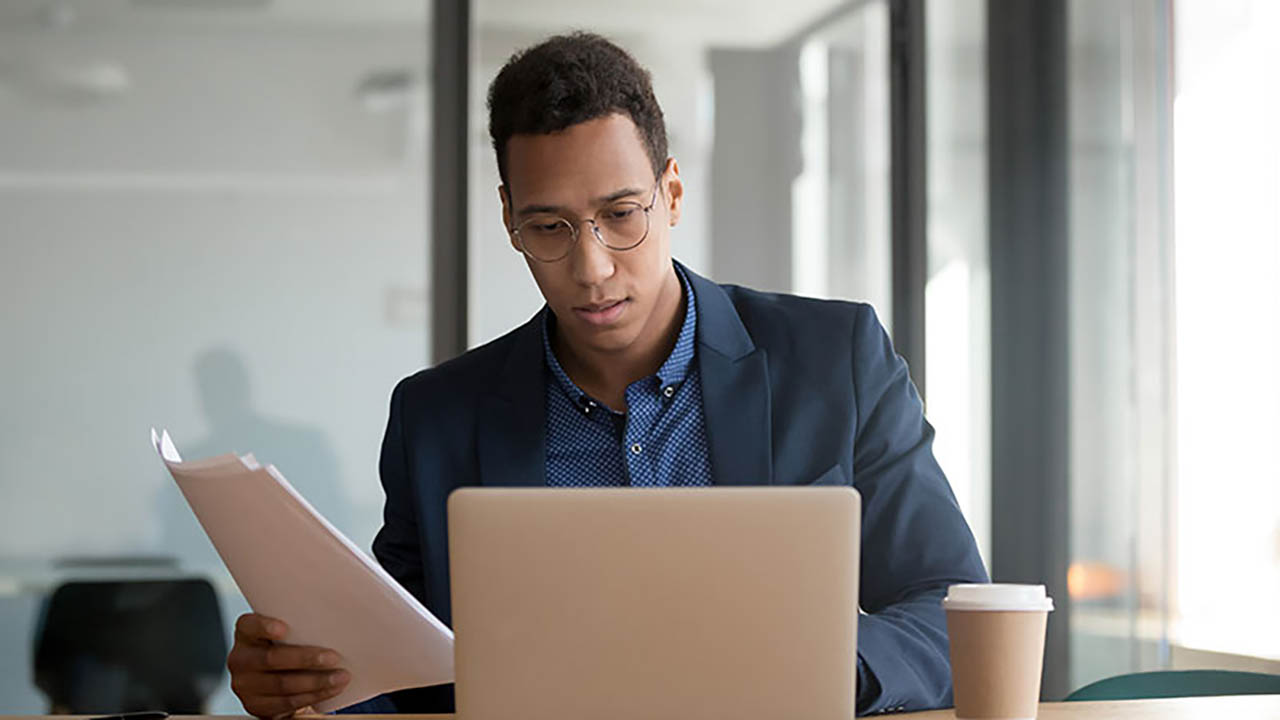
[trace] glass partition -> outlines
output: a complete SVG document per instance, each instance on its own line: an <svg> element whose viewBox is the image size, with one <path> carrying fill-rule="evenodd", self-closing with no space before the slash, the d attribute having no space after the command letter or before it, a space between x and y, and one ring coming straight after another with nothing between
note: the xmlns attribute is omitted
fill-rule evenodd
<svg viewBox="0 0 1280 720"><path fill-rule="evenodd" d="M31 684L31 647L41 598L69 576L198 575L211 578L221 594L226 632L244 604L148 442L150 427L167 427L187 457L250 450L278 467L317 508L366 549L380 522L382 497L376 466L391 388L427 362L427 3L86 3L7 3L0 7L0 330L0 399L0 713L45 713L45 700ZM209 711L241 711L224 678Z"/></svg>

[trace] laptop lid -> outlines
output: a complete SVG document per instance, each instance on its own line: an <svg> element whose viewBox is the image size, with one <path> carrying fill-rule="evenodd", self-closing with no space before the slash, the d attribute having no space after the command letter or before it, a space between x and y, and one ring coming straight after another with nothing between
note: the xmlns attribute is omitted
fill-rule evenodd
<svg viewBox="0 0 1280 720"><path fill-rule="evenodd" d="M860 498L852 488L757 487L689 489L461 489L449 496L448 513L458 713L467 720L502 718L574 720L581 718L793 718L845 720L854 717Z"/></svg>

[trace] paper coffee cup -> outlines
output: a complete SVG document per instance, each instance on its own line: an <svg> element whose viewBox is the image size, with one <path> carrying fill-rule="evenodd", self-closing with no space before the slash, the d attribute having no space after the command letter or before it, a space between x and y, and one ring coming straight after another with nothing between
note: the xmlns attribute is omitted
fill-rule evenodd
<svg viewBox="0 0 1280 720"><path fill-rule="evenodd" d="M956 717L960 720L1034 720L1038 708L1048 612L1053 610L1053 600L1047 596L1043 585L986 584L951 585L943 604L947 617Z"/></svg>

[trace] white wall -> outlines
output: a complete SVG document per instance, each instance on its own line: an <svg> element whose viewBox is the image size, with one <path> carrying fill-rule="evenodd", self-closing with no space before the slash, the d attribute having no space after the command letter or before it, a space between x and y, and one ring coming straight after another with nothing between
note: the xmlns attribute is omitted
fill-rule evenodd
<svg viewBox="0 0 1280 720"><path fill-rule="evenodd" d="M0 409L0 631L19 642L0 643L0 713L41 711L44 703L26 684L31 613L24 569L61 555L175 554L185 566L223 572L148 444L150 426L167 426L188 456L239 450L276 464L315 505L366 549L380 522L382 497L376 463L391 388L397 380L426 364L427 317L425 21L377 26L190 24L180 14L138 30L124 17L101 25L83 20L61 27L5 21L0 31ZM390 110L369 109L356 89L371 73L407 73L408 95L392 93ZM214 710L239 709L224 687ZM239 610L243 602L232 594L227 607Z"/></svg>

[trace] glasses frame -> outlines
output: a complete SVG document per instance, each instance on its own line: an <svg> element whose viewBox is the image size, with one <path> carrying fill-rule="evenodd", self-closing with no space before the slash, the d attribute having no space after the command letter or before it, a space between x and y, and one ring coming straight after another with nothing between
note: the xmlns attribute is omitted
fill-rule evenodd
<svg viewBox="0 0 1280 720"><path fill-rule="evenodd" d="M655 207L662 176L655 181L649 205L640 207L644 211L646 227L645 231L637 241L626 247L615 247L606 242L597 219L600 214L616 203L601 209L591 218L580 218L578 222L574 222L563 216L555 215L557 219L564 221L570 229L572 237L563 254L553 259L545 259L535 256L525 245L520 229L533 218L527 219L508 231L515 240L520 252L535 261L543 263L552 263L561 261L571 254L580 237L579 226L585 222L591 224L592 234L597 242L606 249L617 252L624 252L636 248L646 240L651 229L651 211Z"/></svg>

